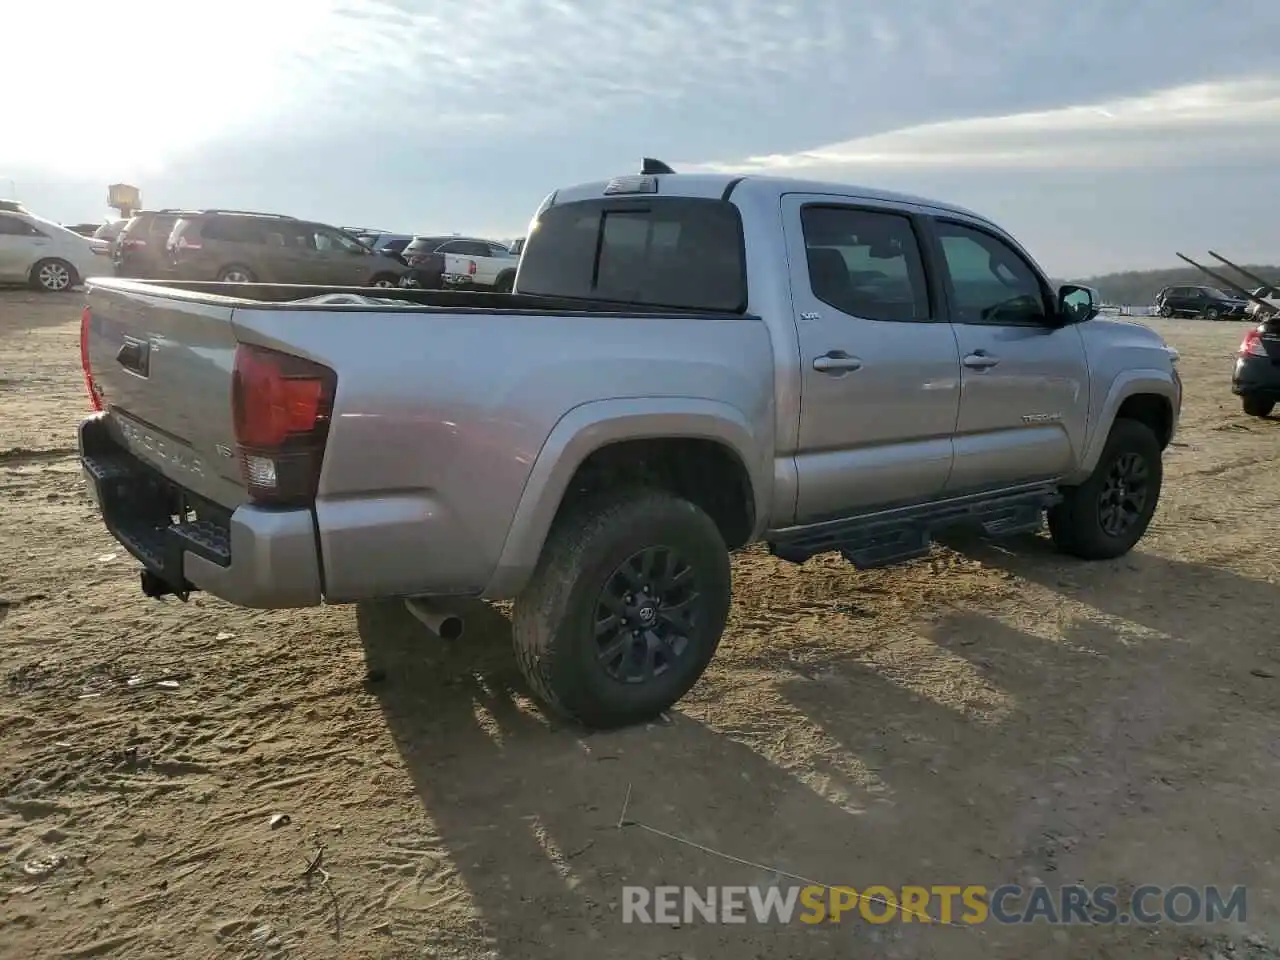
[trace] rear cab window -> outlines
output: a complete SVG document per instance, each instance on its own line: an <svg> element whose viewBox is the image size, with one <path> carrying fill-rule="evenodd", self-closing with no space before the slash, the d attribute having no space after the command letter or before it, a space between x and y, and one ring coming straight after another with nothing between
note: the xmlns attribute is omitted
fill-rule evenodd
<svg viewBox="0 0 1280 960"><path fill-rule="evenodd" d="M715 199L652 196L641 200L629 197L574 201L550 207L541 214L523 254L519 285L520 293L572 299L621 302L678 310L744 313L748 302L742 223L737 209L731 202Z"/></svg>

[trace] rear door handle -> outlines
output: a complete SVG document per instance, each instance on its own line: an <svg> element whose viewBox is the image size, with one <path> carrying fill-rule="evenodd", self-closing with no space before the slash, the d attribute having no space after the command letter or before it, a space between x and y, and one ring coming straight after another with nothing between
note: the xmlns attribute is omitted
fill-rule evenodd
<svg viewBox="0 0 1280 960"><path fill-rule="evenodd" d="M861 359L849 355L843 351L836 350L815 358L812 365L815 371L836 375L860 369L863 364Z"/></svg>
<svg viewBox="0 0 1280 960"><path fill-rule="evenodd" d="M998 358L990 356L983 351L977 351L965 357L962 362L964 366L973 369L987 369L994 366L1000 362Z"/></svg>

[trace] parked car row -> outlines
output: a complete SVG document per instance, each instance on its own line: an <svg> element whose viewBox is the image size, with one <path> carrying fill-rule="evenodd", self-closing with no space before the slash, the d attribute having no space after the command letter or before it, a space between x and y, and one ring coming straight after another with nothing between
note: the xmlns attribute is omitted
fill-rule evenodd
<svg viewBox="0 0 1280 960"><path fill-rule="evenodd" d="M260 282L349 286L443 288L483 288L503 292L512 290L522 241L512 246L477 237L399 234L363 228L345 229L279 214L221 209L162 209L141 211L129 218L98 225L79 224L68 227L35 216L15 200L0 202L0 282L25 283L50 291L66 289L97 273L135 278L235 282Z"/></svg>
<svg viewBox="0 0 1280 960"><path fill-rule="evenodd" d="M436 289L444 287L473 286L492 289L498 292L510 292L513 287L519 256L500 243L475 238L438 237L416 237L404 247L401 255L409 268L404 285Z"/></svg>
<svg viewBox="0 0 1280 960"><path fill-rule="evenodd" d="M432 289L466 286L511 290L518 257L497 242L465 237L423 237L357 228L347 229L273 213L217 209L196 210L164 209L140 212L129 221L110 248L115 272L118 276L166 279L288 283L381 287L412 286Z"/></svg>

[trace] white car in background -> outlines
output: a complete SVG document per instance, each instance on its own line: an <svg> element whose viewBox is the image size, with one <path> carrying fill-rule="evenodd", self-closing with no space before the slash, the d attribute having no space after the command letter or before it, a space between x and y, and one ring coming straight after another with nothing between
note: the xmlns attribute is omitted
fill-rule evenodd
<svg viewBox="0 0 1280 960"><path fill-rule="evenodd" d="M1280 285L1272 287L1258 287L1252 291L1253 296L1261 298L1278 310L1280 310ZM1260 305L1255 301L1251 300L1246 308L1246 315L1253 317L1260 311Z"/></svg>
<svg viewBox="0 0 1280 960"><path fill-rule="evenodd" d="M53 292L65 291L96 275L111 275L111 262L96 251L90 240L58 224L35 215L23 209L7 206L0 209L0 284L27 284L38 290Z"/></svg>
<svg viewBox="0 0 1280 960"><path fill-rule="evenodd" d="M401 255L411 269L405 282L409 286L432 287L438 285L452 288L462 286L485 288L500 292L511 292L520 258L505 245L494 241L471 237L418 235L401 250Z"/></svg>

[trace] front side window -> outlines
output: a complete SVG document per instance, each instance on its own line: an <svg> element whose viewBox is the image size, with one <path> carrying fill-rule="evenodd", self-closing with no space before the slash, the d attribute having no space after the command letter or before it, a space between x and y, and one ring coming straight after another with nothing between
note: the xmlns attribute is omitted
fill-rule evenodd
<svg viewBox="0 0 1280 960"><path fill-rule="evenodd" d="M850 316L873 320L905 322L930 320L930 307L920 247L909 217L900 214L839 206L812 205L802 208L801 218L810 286L816 298Z"/></svg>
<svg viewBox="0 0 1280 960"><path fill-rule="evenodd" d="M1045 302L1045 292L1037 275L1023 257L1004 241L982 230L951 222L937 222L937 228L953 296L952 314L955 322L978 324L1009 324L1044 323L1048 314Z"/></svg>

